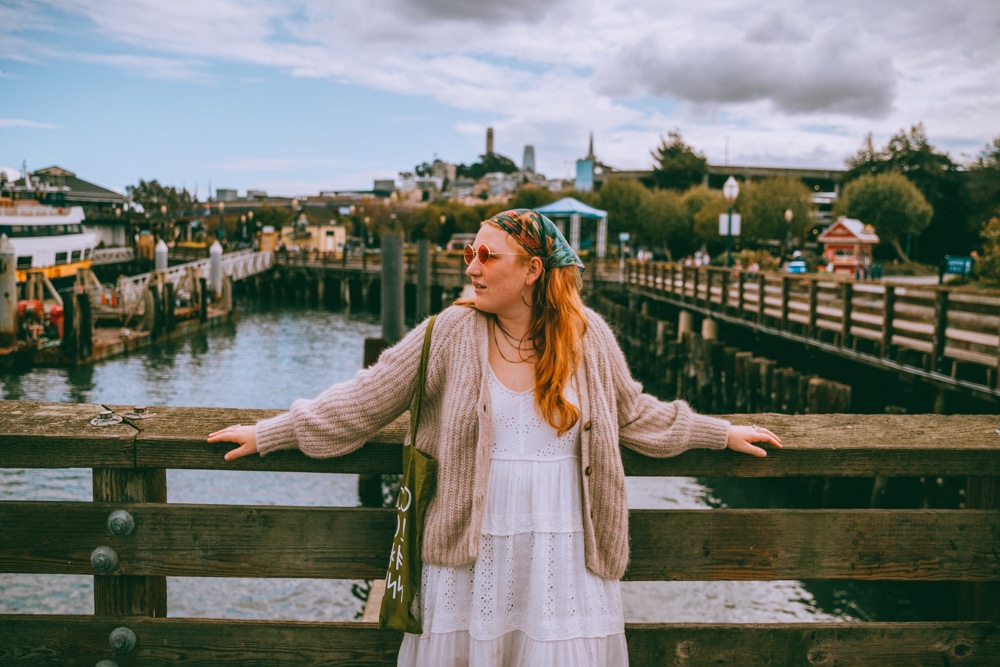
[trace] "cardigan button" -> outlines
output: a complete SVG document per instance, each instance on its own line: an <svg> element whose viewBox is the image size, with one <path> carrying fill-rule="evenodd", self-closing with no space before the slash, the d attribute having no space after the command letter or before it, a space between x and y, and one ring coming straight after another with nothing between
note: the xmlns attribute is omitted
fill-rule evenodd
<svg viewBox="0 0 1000 667"><path fill-rule="evenodd" d="M585 469L584 473L585 473L586 476L590 476L591 474L591 466L588 465Z"/></svg>
<svg viewBox="0 0 1000 667"><path fill-rule="evenodd" d="M583 426L583 430L587 431L591 430L592 425L591 421L587 421Z"/></svg>

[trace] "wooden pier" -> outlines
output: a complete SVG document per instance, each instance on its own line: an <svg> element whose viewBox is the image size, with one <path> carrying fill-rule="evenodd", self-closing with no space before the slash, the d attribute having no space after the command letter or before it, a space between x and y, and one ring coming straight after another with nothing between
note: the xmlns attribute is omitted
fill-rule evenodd
<svg viewBox="0 0 1000 667"><path fill-rule="evenodd" d="M635 296L667 302L721 322L747 327L821 351L926 380L939 386L994 401L1000 396L1000 291L931 285L857 280L822 274L747 273L724 268L679 266L675 264L628 262L624 282Z"/></svg>
<svg viewBox="0 0 1000 667"><path fill-rule="evenodd" d="M134 406L22 402L5 402L0 413L0 468L92 468L92 502L0 501L0 572L94 575L94 615L0 615L0 665L82 666L139 665L394 665L401 636L365 622L300 622L169 617L166 577L284 577L382 579L394 528L393 509L178 504L167 502L166 469L250 470L398 474L406 417L399 419L358 452L339 459L316 460L289 451L224 463L225 444L208 446L205 434L235 422L252 423L277 411L147 407L150 418L127 416ZM807 665L868 666L957 665L984 667L1000 664L1000 441L995 415L732 415L733 420L766 424L781 435L786 446L762 460L726 452L692 451L672 459L654 460L623 451L627 475L753 478L919 476L968 477L963 509L802 510L796 509L631 510L631 581L826 580L955 582L956 617L932 622L627 624L626 633L632 665ZM106 409L123 418L120 423L100 427L90 423Z"/></svg>

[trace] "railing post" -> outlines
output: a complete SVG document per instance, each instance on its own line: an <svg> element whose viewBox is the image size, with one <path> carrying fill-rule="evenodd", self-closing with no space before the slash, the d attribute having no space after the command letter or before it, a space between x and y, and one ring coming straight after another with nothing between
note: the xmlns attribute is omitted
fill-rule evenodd
<svg viewBox="0 0 1000 667"><path fill-rule="evenodd" d="M807 330L806 334L808 338L813 338L816 331L816 327L818 300L818 279L811 279L809 289L809 305Z"/></svg>
<svg viewBox="0 0 1000 667"><path fill-rule="evenodd" d="M721 290L720 295L720 308L723 313L728 312L729 296L729 287L731 280L732 274L730 270L726 270L721 273L720 286Z"/></svg>
<svg viewBox="0 0 1000 667"><path fill-rule="evenodd" d="M853 302L853 281L845 281L843 284L843 298L842 311L841 334L841 348L850 348L850 337Z"/></svg>
<svg viewBox="0 0 1000 667"><path fill-rule="evenodd" d="M890 348L892 343L893 327L893 322L895 315L896 295L895 286L886 284L884 288L883 309L883 326L881 344L881 355L884 359L889 356Z"/></svg>
<svg viewBox="0 0 1000 667"><path fill-rule="evenodd" d="M934 332L932 342L932 352L931 357L928 361L926 370L943 372L944 352L946 341L946 332L948 313L948 291L943 288L936 292L934 316Z"/></svg>
<svg viewBox="0 0 1000 667"><path fill-rule="evenodd" d="M737 310L737 317L742 320L744 318L745 300L745 286L747 275L741 272L738 277Z"/></svg>
<svg viewBox="0 0 1000 667"><path fill-rule="evenodd" d="M1000 621L1000 582L992 581L988 582L959 582L959 621L987 621L996 622ZM996 510L1000 509L1000 477L967 477L965 502L964 507L968 509L977 509Z"/></svg>
<svg viewBox="0 0 1000 667"><path fill-rule="evenodd" d="M792 280L792 276L784 275L782 276L781 297L781 311L780 326L782 330L786 331L790 329L788 320L789 308L789 303L790 281Z"/></svg>
<svg viewBox="0 0 1000 667"><path fill-rule="evenodd" d="M757 279L758 287L757 320L757 324L759 325L763 324L765 307L765 303L766 287L765 288L766 279L764 273L759 273Z"/></svg>
<svg viewBox="0 0 1000 667"><path fill-rule="evenodd" d="M166 576L126 576L94 575L94 596L95 616L144 616L162 618L167 616L167 595ZM94 502L165 503L167 499L166 471L162 469L123 469L95 468L92 473ZM108 546L113 549L118 542L140 538L143 527L140 519L136 534L125 536L114 536L109 529L108 544L99 546Z"/></svg>

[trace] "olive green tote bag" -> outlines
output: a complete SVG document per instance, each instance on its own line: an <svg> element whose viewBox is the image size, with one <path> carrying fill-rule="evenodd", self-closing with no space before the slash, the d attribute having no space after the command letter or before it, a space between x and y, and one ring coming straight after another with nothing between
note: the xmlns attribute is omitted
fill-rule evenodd
<svg viewBox="0 0 1000 667"><path fill-rule="evenodd" d="M419 592L421 583L423 523L426 508L435 490L437 471L437 459L415 448L416 435L426 376L427 361L435 315L429 319L425 333L416 389L411 409L410 444L403 447L403 469L396 505L396 528L393 540L380 610L378 628L422 634Z"/></svg>

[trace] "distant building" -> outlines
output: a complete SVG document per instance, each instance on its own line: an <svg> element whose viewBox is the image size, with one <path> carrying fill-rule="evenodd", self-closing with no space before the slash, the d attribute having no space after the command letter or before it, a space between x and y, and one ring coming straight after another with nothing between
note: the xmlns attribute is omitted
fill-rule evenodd
<svg viewBox="0 0 1000 667"><path fill-rule="evenodd" d="M494 151L494 138L493 127L487 128L486 143L486 155L492 155Z"/></svg>
<svg viewBox="0 0 1000 667"><path fill-rule="evenodd" d="M526 145L524 149L522 171L534 173L535 171L535 162L534 147L530 145Z"/></svg>
<svg viewBox="0 0 1000 667"><path fill-rule="evenodd" d="M855 219L840 217L817 237L817 241L824 245L823 256L831 266L830 271L840 274L855 275L858 270L868 271L872 263L872 249L880 240L873 227Z"/></svg>
<svg viewBox="0 0 1000 667"><path fill-rule="evenodd" d="M215 200L218 201L236 201L239 199L237 190L233 189L217 188Z"/></svg>

